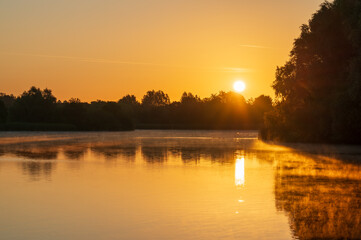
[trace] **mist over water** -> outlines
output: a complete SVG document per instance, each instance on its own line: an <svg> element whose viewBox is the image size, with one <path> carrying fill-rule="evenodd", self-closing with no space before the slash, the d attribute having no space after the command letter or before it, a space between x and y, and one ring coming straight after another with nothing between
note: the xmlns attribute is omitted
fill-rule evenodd
<svg viewBox="0 0 361 240"><path fill-rule="evenodd" d="M361 176L361 148L356 146L302 145L275 145L258 140L257 131L147 131L129 132L55 133L27 132L0 133L0 239L267 239L360 238Z"/></svg>

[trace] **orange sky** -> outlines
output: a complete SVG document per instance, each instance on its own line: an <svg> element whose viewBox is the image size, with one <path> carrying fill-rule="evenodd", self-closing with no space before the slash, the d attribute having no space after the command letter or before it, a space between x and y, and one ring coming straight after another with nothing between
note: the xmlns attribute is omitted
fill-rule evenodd
<svg viewBox="0 0 361 240"><path fill-rule="evenodd" d="M1 0L0 5L0 92L19 94L33 85L42 88L49 87L60 100L78 97L83 101L100 100L116 100L128 93L135 94L139 100L147 90L160 89L168 93L172 101L179 99L183 91L189 91L202 97L206 97L221 90L227 91L232 90L233 81L240 79L247 83L247 90L243 93L246 98L267 94L273 96L272 83L277 65L281 65L286 61L294 39L299 33L299 26L307 21L317 9L322 0L255 0L249 1L239 0L70 0L57 1L53 0Z"/></svg>

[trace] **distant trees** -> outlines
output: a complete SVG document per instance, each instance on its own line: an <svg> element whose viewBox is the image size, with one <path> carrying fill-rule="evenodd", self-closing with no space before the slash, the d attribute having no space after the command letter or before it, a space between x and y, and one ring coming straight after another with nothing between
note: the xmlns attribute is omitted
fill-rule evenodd
<svg viewBox="0 0 361 240"><path fill-rule="evenodd" d="M152 91L148 91L144 96L142 100L142 105L156 107L165 106L171 103L170 102L169 96L162 91L161 90L157 91L153 90Z"/></svg>
<svg viewBox="0 0 361 240"><path fill-rule="evenodd" d="M118 102L120 104L124 104L134 106L141 104L135 99L137 98L133 95L129 95L129 94L121 98Z"/></svg>
<svg viewBox="0 0 361 240"><path fill-rule="evenodd" d="M3 101L1 99L0 102L0 123L5 123L7 119L7 113L8 115L7 109Z"/></svg>
<svg viewBox="0 0 361 240"><path fill-rule="evenodd" d="M62 121L71 124L75 126L79 129L83 129L85 122L85 118L87 110L87 108L86 110L87 105L86 103L82 103L79 98L72 98L68 101L64 101L61 105L61 115Z"/></svg>
<svg viewBox="0 0 361 240"><path fill-rule="evenodd" d="M259 127L253 124L250 118L250 110L251 106L247 104L246 100L242 95L232 92L224 92L222 91L217 94L213 94L210 98L206 98L203 103L204 107L204 115L203 122L211 128L222 129L255 129Z"/></svg>
<svg viewBox="0 0 361 240"><path fill-rule="evenodd" d="M302 25L300 37L295 40L289 59L284 66L277 68L275 80L273 86L278 99L278 103L274 111L267 114L262 135L264 139L275 139L287 141L322 142L361 142L361 96L361 3L357 0L336 0L332 3L325 2L313 16L307 25Z"/></svg>
<svg viewBox="0 0 361 240"><path fill-rule="evenodd" d="M89 130L105 130L107 131L114 130L133 129L132 123L130 118L124 114L121 107L115 102L106 102L97 100L99 101L93 102L87 106L87 111L85 117L85 121L82 126L79 126L80 129L84 129Z"/></svg>
<svg viewBox="0 0 361 240"><path fill-rule="evenodd" d="M251 114L253 120L257 126L262 126L264 121L263 116L266 115L264 114L273 110L273 105L271 97L263 95L261 95L258 97L253 101Z"/></svg>
<svg viewBox="0 0 361 240"><path fill-rule="evenodd" d="M0 100L3 101L4 104L6 108L8 108L13 105L14 102L16 98L15 96L11 94L12 95L8 95L4 93L0 93Z"/></svg>
<svg viewBox="0 0 361 240"><path fill-rule="evenodd" d="M91 130L105 131L114 130L127 130L136 128L179 129L256 129L261 126L264 113L272 109L272 101L270 97L260 96L254 101L247 102L242 95L232 92L220 92L204 99L190 93L184 92L179 102L170 102L169 96L162 91L148 91L143 97L140 104L134 95L127 95L120 98L118 102L97 100L90 103L84 102L77 98L72 98L66 101L57 101L51 90L33 87L18 97L10 97L13 95L0 94L0 124L0 129L25 130L78 130L82 131ZM8 107L4 104L2 99L7 99Z"/></svg>
<svg viewBox="0 0 361 240"><path fill-rule="evenodd" d="M95 101L91 102L90 104L82 102L78 99L73 98L68 101L64 101L59 107L60 109L63 122L74 125L77 130L99 130L103 131L120 130L129 130L134 128L132 121L131 116L128 116L126 112L121 105L115 102Z"/></svg>
<svg viewBox="0 0 361 240"><path fill-rule="evenodd" d="M181 97L180 103L183 104L195 104L201 102L201 99L196 95L194 95L191 93L184 92Z"/></svg>
<svg viewBox="0 0 361 240"><path fill-rule="evenodd" d="M76 98L72 98L68 101L61 102L56 99L51 90L47 89L42 90L31 86L30 90L26 91L17 98L12 99L12 95L0 94L0 123L4 124L7 118L7 124L0 127L0 129L19 130L126 130L134 128L131 116L128 116L121 106L115 102L110 102L98 101L90 103L85 103ZM2 99L6 99L8 103L8 110L6 107Z"/></svg>
<svg viewBox="0 0 361 240"><path fill-rule="evenodd" d="M145 128L169 128L192 129L257 129L262 125L263 113L251 115L255 111L252 103L247 102L242 95L232 92L221 92L214 94L211 97L203 99L199 98L198 96L188 92L183 93L179 102L165 103L156 105L154 104L150 105L142 101L140 112L136 121L138 127ZM153 95L148 92L143 99L147 96Z"/></svg>
<svg viewBox="0 0 361 240"><path fill-rule="evenodd" d="M47 89L41 90L35 87L31 87L31 89L25 92L14 101L12 108L10 108L11 115L11 120L17 122L17 121L34 122L54 122L54 118L56 109L56 99L53 95L51 90Z"/></svg>

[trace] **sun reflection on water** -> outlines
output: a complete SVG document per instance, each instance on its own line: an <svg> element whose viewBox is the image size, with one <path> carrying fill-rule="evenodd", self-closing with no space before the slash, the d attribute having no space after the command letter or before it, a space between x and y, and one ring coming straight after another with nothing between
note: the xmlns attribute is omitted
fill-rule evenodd
<svg viewBox="0 0 361 240"><path fill-rule="evenodd" d="M241 187L244 186L245 182L244 165L244 157L241 157L236 159L235 170L235 184L237 187Z"/></svg>

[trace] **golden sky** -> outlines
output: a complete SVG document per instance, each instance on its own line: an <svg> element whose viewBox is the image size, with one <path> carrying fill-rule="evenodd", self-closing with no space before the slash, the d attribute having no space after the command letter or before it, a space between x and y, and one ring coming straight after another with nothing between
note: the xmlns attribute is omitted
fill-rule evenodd
<svg viewBox="0 0 361 240"><path fill-rule="evenodd" d="M172 101L179 99L183 91L189 91L202 97L207 97L221 90L226 91L232 90L233 82L240 79L248 85L243 94L247 98L256 97L262 94L273 95L271 85L274 78L276 66L284 64L288 57L293 41L299 35L299 26L307 22L323 0L217 0L43 0L0 0L0 92L19 94L33 85L42 88L49 87L60 100L78 97L83 101L100 100L117 100L128 93L135 94L139 100L147 90L162 90L169 94Z"/></svg>

